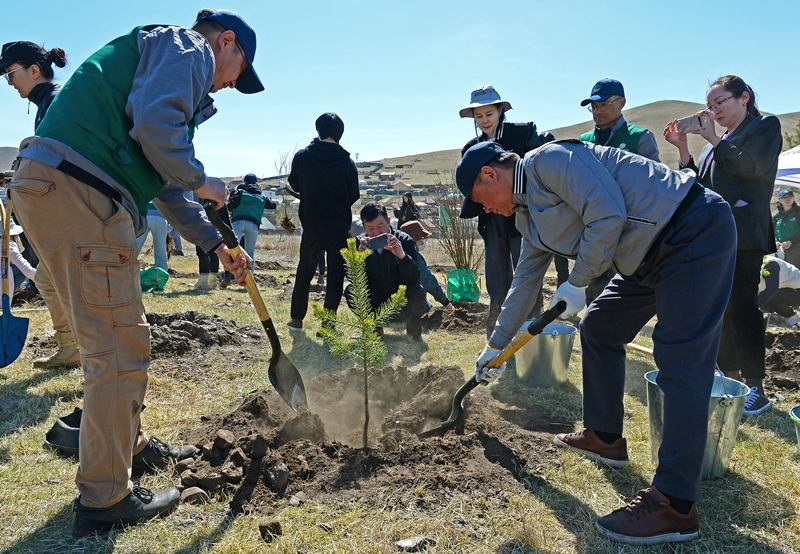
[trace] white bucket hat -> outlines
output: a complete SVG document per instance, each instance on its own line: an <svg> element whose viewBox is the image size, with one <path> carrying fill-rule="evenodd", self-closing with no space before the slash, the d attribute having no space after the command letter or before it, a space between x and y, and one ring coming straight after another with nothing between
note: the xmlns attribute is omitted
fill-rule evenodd
<svg viewBox="0 0 800 554"><path fill-rule="evenodd" d="M473 118L473 108L494 104L499 104L503 112L513 109L510 103L502 100L499 94L492 85L486 85L472 91L471 95L470 104L459 111L460 118Z"/></svg>

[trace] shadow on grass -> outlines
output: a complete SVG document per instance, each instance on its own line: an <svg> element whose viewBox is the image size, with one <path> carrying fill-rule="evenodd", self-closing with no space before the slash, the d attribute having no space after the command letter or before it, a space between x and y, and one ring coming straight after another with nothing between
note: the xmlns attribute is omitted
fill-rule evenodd
<svg viewBox="0 0 800 554"><path fill-rule="evenodd" d="M28 391L61 374L56 371L42 371L26 379L18 381L6 377L0 378L0 437L11 434L21 428L35 426L48 418L52 407L59 398L74 398L77 392L68 383L64 384L63 390L53 391L45 395L32 394ZM78 395L82 395L82 387L79 388Z"/></svg>
<svg viewBox="0 0 800 554"><path fill-rule="evenodd" d="M83 554L113 552L117 550L116 539L119 534L126 532L122 529L113 531L109 533L86 537L77 538L72 535L72 502L70 502L36 529L32 530L11 544L0 542L0 550L5 553L18 554L35 552L39 554L79 552ZM189 554L210 551L233 523L235 516L229 515L211 530L192 538L191 542L173 550L178 554ZM145 552L163 552L163 546L155 544ZM173 513L168 518L182 517L181 515Z"/></svg>
<svg viewBox="0 0 800 554"><path fill-rule="evenodd" d="M772 408L761 414L753 417L743 416L743 422L747 421L752 424L772 433L777 437L788 443L793 445L797 443L797 434L795 430L795 425L788 412L779 408L773 404ZM743 440L748 438L747 432L740 427L740 438Z"/></svg>

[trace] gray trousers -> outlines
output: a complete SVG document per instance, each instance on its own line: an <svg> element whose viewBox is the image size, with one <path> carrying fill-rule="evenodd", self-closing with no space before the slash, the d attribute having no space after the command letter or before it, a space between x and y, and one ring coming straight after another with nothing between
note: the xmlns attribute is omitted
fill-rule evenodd
<svg viewBox="0 0 800 554"><path fill-rule="evenodd" d="M583 415L585 428L611 433L621 433L623 429L623 395L625 387L625 347L654 315L658 318L653 332L654 358L659 372L657 383L664 395L663 439L659 452L659 461L653 483L661 491L679 498L695 501L700 500L700 482L707 432L708 409L723 318L731 289L736 252L736 230L730 207L714 192L705 189L673 223L672 227L657 240L639 270L631 276L615 275L602 293L587 310L580 324L583 368Z"/></svg>

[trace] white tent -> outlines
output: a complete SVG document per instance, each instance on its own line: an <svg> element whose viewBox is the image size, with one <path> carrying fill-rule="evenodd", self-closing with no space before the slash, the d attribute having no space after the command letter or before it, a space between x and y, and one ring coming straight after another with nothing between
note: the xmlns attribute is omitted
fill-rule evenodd
<svg viewBox="0 0 800 554"><path fill-rule="evenodd" d="M784 188L788 186L800 188L800 146L799 146L779 154L778 169L775 183L777 188Z"/></svg>

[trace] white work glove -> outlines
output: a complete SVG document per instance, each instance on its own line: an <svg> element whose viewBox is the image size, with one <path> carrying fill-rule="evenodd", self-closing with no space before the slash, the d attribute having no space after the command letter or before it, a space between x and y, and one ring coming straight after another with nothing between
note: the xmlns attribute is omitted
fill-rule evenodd
<svg viewBox="0 0 800 554"><path fill-rule="evenodd" d="M565 318L576 314L585 307L586 297L585 287L575 287L567 281L558 287L547 308L553 307L558 301L563 300L567 305L566 310L559 316Z"/></svg>
<svg viewBox="0 0 800 554"><path fill-rule="evenodd" d="M492 347L487 344L487 345L482 351L476 363L476 380L481 384L486 385L497 379L506 368L506 362L502 363L498 368L487 368L488 363L500 354L501 350Z"/></svg>

